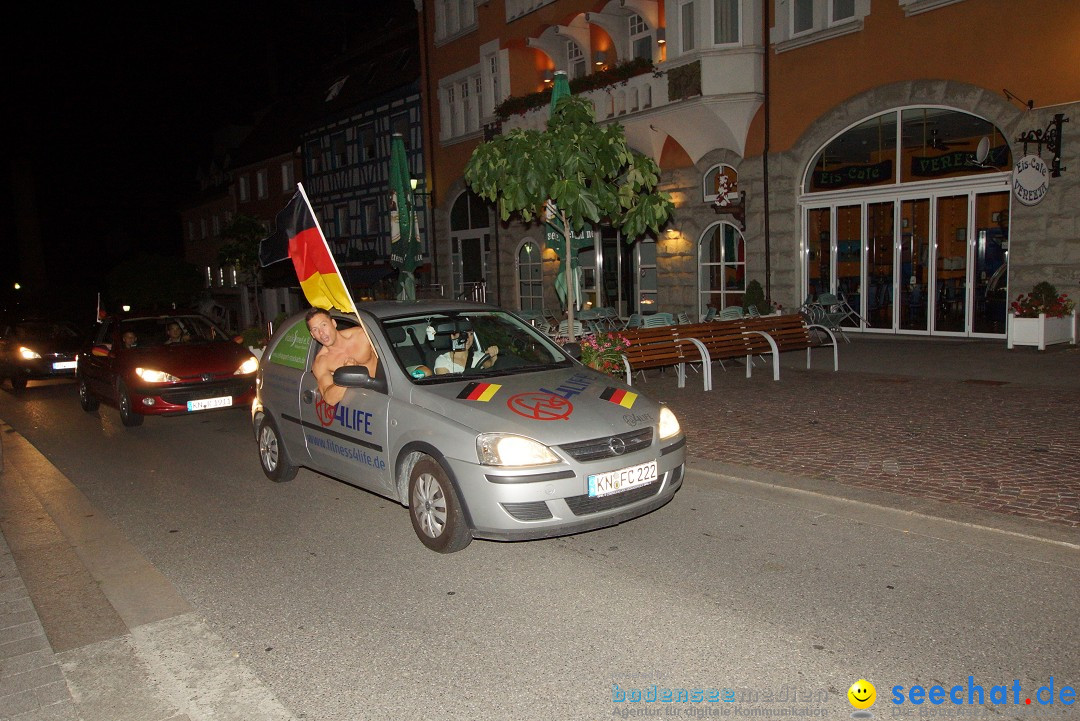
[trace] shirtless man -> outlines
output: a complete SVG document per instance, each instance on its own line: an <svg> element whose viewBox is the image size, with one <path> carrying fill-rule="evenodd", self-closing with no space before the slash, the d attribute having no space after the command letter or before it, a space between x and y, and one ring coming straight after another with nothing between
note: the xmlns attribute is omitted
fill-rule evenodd
<svg viewBox="0 0 1080 721"><path fill-rule="evenodd" d="M366 367L370 376L375 377L378 358L364 328L360 326L338 330L336 321L332 319L328 311L318 308L313 308L306 313L306 320L311 336L323 346L318 352L312 367L321 394L326 403L336 405L343 399L346 389L333 383L333 373L339 367L347 365L361 365Z"/></svg>

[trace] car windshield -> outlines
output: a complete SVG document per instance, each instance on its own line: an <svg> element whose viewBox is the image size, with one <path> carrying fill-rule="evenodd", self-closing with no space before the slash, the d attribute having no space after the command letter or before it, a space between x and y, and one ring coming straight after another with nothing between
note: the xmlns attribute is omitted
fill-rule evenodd
<svg viewBox="0 0 1080 721"><path fill-rule="evenodd" d="M119 323L119 334L122 339L129 332L134 333L133 346L144 347L177 344L193 344L227 342L229 338L223 331L203 316L161 316L153 317L125 319Z"/></svg>
<svg viewBox="0 0 1080 721"><path fill-rule="evenodd" d="M553 341L509 313L500 311L459 312L427 314L384 321L384 326L397 362L416 383L435 383L447 380L459 380L462 376L493 375L569 365L573 363Z"/></svg>
<svg viewBox="0 0 1080 721"><path fill-rule="evenodd" d="M62 323L42 321L29 321L20 323L14 328L14 337L21 341L39 341L62 340L76 338L78 334L72 327Z"/></svg>

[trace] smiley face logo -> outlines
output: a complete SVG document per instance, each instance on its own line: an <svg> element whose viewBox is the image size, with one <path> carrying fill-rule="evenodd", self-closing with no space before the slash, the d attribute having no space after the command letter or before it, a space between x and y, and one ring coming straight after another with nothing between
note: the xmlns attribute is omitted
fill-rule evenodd
<svg viewBox="0 0 1080 721"><path fill-rule="evenodd" d="M876 690L874 686L864 679L860 679L852 684L848 691L848 699L852 706L857 709L864 710L872 706L876 700Z"/></svg>

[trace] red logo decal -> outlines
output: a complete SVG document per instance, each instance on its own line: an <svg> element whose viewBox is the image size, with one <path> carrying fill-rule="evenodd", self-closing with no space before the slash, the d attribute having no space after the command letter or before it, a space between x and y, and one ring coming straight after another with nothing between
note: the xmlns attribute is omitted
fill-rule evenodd
<svg viewBox="0 0 1080 721"><path fill-rule="evenodd" d="M327 427L333 423L336 415L336 406L328 404L320 396L316 402L316 414L322 426Z"/></svg>
<svg viewBox="0 0 1080 721"><path fill-rule="evenodd" d="M564 398L553 394L538 392L528 392L515 395L508 399L507 404L510 409L517 414L530 419L547 421L568 419L573 410L572 404Z"/></svg>

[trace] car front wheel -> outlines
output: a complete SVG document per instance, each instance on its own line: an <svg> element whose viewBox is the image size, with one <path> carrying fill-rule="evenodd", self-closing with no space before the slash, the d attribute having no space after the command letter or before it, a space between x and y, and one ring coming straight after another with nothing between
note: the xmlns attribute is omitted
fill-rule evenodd
<svg viewBox="0 0 1080 721"><path fill-rule="evenodd" d="M129 393L126 386L123 381L118 381L117 388L117 402L122 424L127 427L133 427L140 426L144 420L144 416L135 412L132 403Z"/></svg>
<svg viewBox="0 0 1080 721"><path fill-rule="evenodd" d="M16 371L10 378L10 380L13 390L18 391L22 391L27 387L28 377Z"/></svg>
<svg viewBox="0 0 1080 721"><path fill-rule="evenodd" d="M468 546L472 539L471 531L465 521L458 498L442 466L431 457L424 457L413 466L409 482L410 517L415 533L422 543L430 549L442 553L456 552Z"/></svg>
<svg viewBox="0 0 1080 721"><path fill-rule="evenodd" d="M265 416L260 422L258 434L258 449L261 467L266 477L275 482L285 482L290 481L297 475L298 469L290 460L276 425L269 416Z"/></svg>
<svg viewBox="0 0 1080 721"><path fill-rule="evenodd" d="M91 394L86 381L80 378L78 391L80 406L85 412L90 413L96 411L99 407L99 400L93 396Z"/></svg>

